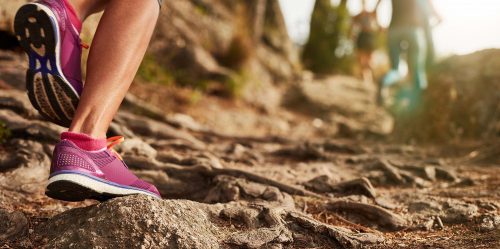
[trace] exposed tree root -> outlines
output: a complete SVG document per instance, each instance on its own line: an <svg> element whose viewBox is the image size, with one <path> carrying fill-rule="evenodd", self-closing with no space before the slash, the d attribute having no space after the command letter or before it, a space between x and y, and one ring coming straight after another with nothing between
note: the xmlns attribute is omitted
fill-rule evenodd
<svg viewBox="0 0 500 249"><path fill-rule="evenodd" d="M199 164L195 166L185 166L168 163L163 163L153 159L153 160L146 158L136 157L130 156L132 157L126 157L128 163L131 167L154 170L163 170L170 176L174 178L177 175L186 175L186 173L191 175L196 174L205 176L209 179L221 175L226 175L243 178L254 182L275 187L284 192L289 194L321 198L325 198L323 196L305 189L276 181L253 173L238 169L224 168L216 168L206 164Z"/></svg>
<svg viewBox="0 0 500 249"><path fill-rule="evenodd" d="M350 214L362 216L382 228L391 231L395 231L403 229L407 227L406 221L401 217L383 208L374 205L356 202L340 200L335 200L337 201L332 201L325 204L325 208L332 211L337 211L350 212Z"/></svg>
<svg viewBox="0 0 500 249"><path fill-rule="evenodd" d="M358 195L363 195L372 198L376 198L376 193L375 189L367 178L361 178L339 183L334 183L326 176L319 176L305 183L306 187L316 192L321 193L329 193L333 194L337 196Z"/></svg>
<svg viewBox="0 0 500 249"><path fill-rule="evenodd" d="M370 233L353 233L346 229L338 227L331 226L317 221L303 214L296 212L290 212L287 218L302 227L309 230L314 233L318 233L333 237L338 243L342 248L361 248L364 246L375 243L379 243L385 240L381 236Z"/></svg>
<svg viewBox="0 0 500 249"><path fill-rule="evenodd" d="M170 181L174 180L178 176L182 177L198 175L204 176L195 179L214 179L215 185L206 196L204 202L226 202L239 200L244 195L259 199L270 201L277 201L283 204L283 198L279 191L293 195L297 195L317 198L321 200L328 200L328 198L313 192L290 185L279 182L265 177L238 169L222 168L214 168L207 165L189 166L189 167L171 164L157 162L152 168L157 170L161 168L169 177ZM368 221L385 230L400 230L406 227L406 221L397 215L385 209L374 205L340 200L331 200L325 205L325 209L337 212L349 212L356 216L361 217ZM361 193L370 197L375 197L375 193L373 188L367 179L359 179L335 185L332 186L339 193L345 190L345 194L352 193L359 194ZM186 180L190 182L197 182L193 180ZM143 166L146 163L137 163ZM214 184L204 183L208 186ZM272 189L275 186L276 190Z"/></svg>
<svg viewBox="0 0 500 249"><path fill-rule="evenodd" d="M309 234L309 246L315 245L315 237L324 236L322 239L324 243L325 238L330 238L327 245L324 244L319 247L326 248L359 248L370 244L379 243L385 239L378 234L370 233L356 233L344 228L332 226L315 220L308 216L300 212L278 206L272 206L265 204L248 203L248 205L230 205L221 211L220 216L237 222L243 222L245 227L251 230L247 232L239 232L230 236L227 241L231 244L242 246L249 248L261 248L264 244L283 243L297 243L300 238L300 234Z"/></svg>

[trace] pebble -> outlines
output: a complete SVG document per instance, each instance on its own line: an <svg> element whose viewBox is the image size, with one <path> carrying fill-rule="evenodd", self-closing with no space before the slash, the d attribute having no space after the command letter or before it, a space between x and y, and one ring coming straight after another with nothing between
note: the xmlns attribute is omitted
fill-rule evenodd
<svg viewBox="0 0 500 249"><path fill-rule="evenodd" d="M428 201L417 201L410 203L408 208L409 212L413 213L417 213L434 214L440 212L442 209L440 204L436 202L430 200Z"/></svg>

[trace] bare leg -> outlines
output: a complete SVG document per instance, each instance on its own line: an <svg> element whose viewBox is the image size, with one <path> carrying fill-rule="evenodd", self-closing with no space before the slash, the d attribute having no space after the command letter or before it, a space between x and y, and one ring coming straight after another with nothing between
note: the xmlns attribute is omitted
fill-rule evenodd
<svg viewBox="0 0 500 249"><path fill-rule="evenodd" d="M159 6L156 0L107 0L103 1L89 0L85 1L79 0L73 0L77 12L84 18L105 5L105 11L97 29L91 48L87 64L87 76L84 89L72 123L69 130L73 132L86 134L96 138L105 138L107 130L135 75L142 60L152 35L159 13ZM94 5L85 5L92 2L99 2Z"/></svg>
<svg viewBox="0 0 500 249"><path fill-rule="evenodd" d="M366 83L370 83L373 82L373 70L371 64L372 57L372 53L368 51L358 51L358 60L361 67L363 81Z"/></svg>
<svg viewBox="0 0 500 249"><path fill-rule="evenodd" d="M369 83L373 83L374 81L374 75L372 63L372 58L373 52L369 51L370 52L366 52L365 63L364 77L366 82Z"/></svg>

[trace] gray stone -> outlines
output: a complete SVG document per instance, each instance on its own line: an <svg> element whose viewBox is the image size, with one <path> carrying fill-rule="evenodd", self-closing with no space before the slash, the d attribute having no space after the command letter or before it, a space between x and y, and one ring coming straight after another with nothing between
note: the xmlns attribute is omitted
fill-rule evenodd
<svg viewBox="0 0 500 249"><path fill-rule="evenodd" d="M425 166L424 169L425 176L427 180L434 181L436 180L436 168L432 166Z"/></svg>
<svg viewBox="0 0 500 249"><path fill-rule="evenodd" d="M189 201L175 200L159 200L143 196L133 196L124 198L119 198L93 206L71 210L58 215L51 219L40 229L42 237L48 241L47 248L139 248L144 245L148 248L169 248L202 249L219 248L219 242L217 228L211 223L207 205Z"/></svg>
<svg viewBox="0 0 500 249"><path fill-rule="evenodd" d="M2 90L0 93L0 108L5 109L9 109L16 112L16 113L31 117L37 116L37 112L32 106L30 102L26 93L18 90Z"/></svg>
<svg viewBox="0 0 500 249"><path fill-rule="evenodd" d="M205 148L206 145L201 141L196 138L189 133L175 128L167 124L145 117L126 112L119 112L116 118L121 124L125 124L135 133L140 135L153 137L156 139L178 139L183 141L189 144L195 148L199 148L200 149Z"/></svg>
<svg viewBox="0 0 500 249"><path fill-rule="evenodd" d="M190 116L185 114L177 113L168 116L168 120L173 123L175 123L180 127L193 131L207 131L208 129L196 121Z"/></svg>
<svg viewBox="0 0 500 249"><path fill-rule="evenodd" d="M30 139L49 141L56 142L60 140L60 134L64 129L61 127L54 124L37 120L27 119L19 115L15 112L10 110L0 109L0 121L5 123L6 127L11 131L14 137L30 137Z"/></svg>
<svg viewBox="0 0 500 249"><path fill-rule="evenodd" d="M297 85L291 87L285 99L285 104L293 109L328 120L333 124L339 126L339 135L346 136L352 136L358 134L367 134L388 135L392 130L394 126L394 120L384 109L378 106L375 102L376 89L366 84L355 78L346 76L336 76L324 79L310 80L305 80Z"/></svg>
<svg viewBox="0 0 500 249"><path fill-rule="evenodd" d="M276 242L280 243L289 242L293 241L292 235L290 231L283 227L277 226L278 227L266 228L261 228L256 230L252 230L247 232L242 232L235 234L231 235L227 242L230 244L241 246L245 248L260 248L265 245L269 243Z"/></svg>
<svg viewBox="0 0 500 249"><path fill-rule="evenodd" d="M432 214L438 214L442 209L440 204L434 201L430 200L425 200L427 201L416 201L409 204L408 211L411 213Z"/></svg>
<svg viewBox="0 0 500 249"><path fill-rule="evenodd" d="M478 211L478 207L475 205L462 202L450 201L444 204L444 210L445 214L442 218L445 223L457 224L460 223L465 223L471 220L475 216L477 215Z"/></svg>
<svg viewBox="0 0 500 249"><path fill-rule="evenodd" d="M7 157L11 157L5 161L10 161L11 165L9 165L12 170L9 171L4 174L0 174L0 187L12 190L21 191L27 193L35 193L44 187L49 176L50 160L45 151L43 145L37 142L26 140L14 139L10 144L16 148L14 153L8 153Z"/></svg>
<svg viewBox="0 0 500 249"><path fill-rule="evenodd" d="M124 155L129 155L143 157L153 159L157 157L157 151L152 147L139 138L134 138L130 139L126 139L118 148L118 151Z"/></svg>
<svg viewBox="0 0 500 249"><path fill-rule="evenodd" d="M0 50L0 66L1 70L0 77L0 88L5 88L0 91L4 91L4 89L9 89L26 90L25 83L26 71L25 66L19 66L22 64L26 63L23 59L17 52ZM15 6L19 6L21 4L20 0L13 0L9 1L2 1L2 4L0 5L0 25L5 20L1 15L3 11L2 8L6 7L5 5L11 5L11 6L7 8L13 16L18 8ZM11 4L11 2L18 2L12 5Z"/></svg>
<svg viewBox="0 0 500 249"><path fill-rule="evenodd" d="M27 232L28 226L28 220L24 214L20 212L9 212L6 210L0 209L0 242L4 241L18 238Z"/></svg>
<svg viewBox="0 0 500 249"><path fill-rule="evenodd" d="M435 223L435 220L436 219L432 218L427 220L426 221L419 225L419 229L420 228L427 231L433 230L432 229Z"/></svg>
<svg viewBox="0 0 500 249"><path fill-rule="evenodd" d="M442 167L436 167L436 177L439 179L441 179L452 182L457 182L458 180L458 178L454 172L450 170L446 169Z"/></svg>
<svg viewBox="0 0 500 249"><path fill-rule="evenodd" d="M111 134L111 136L123 136L128 139L130 138L134 138L137 136L125 125L123 125L116 122L112 122L108 130L108 134Z"/></svg>
<svg viewBox="0 0 500 249"><path fill-rule="evenodd" d="M478 205L479 207L484 209L488 211L494 211L498 210L498 206L494 203L490 202L480 202Z"/></svg>
<svg viewBox="0 0 500 249"><path fill-rule="evenodd" d="M482 217L481 216L480 222L481 222L479 226L480 231L485 232L491 231L496 229L500 229L500 216L496 215L486 215Z"/></svg>
<svg viewBox="0 0 500 249"><path fill-rule="evenodd" d="M405 179L401 174L399 170L388 162L388 161L384 159L380 159L375 163L374 167L378 168L384 172L388 180L392 183L399 184L399 185L407 183Z"/></svg>

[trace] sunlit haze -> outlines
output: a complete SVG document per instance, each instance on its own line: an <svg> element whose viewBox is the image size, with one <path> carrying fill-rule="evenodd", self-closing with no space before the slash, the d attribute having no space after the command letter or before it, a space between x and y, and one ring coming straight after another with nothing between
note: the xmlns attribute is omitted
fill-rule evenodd
<svg viewBox="0 0 500 249"><path fill-rule="evenodd" d="M437 10L444 20L434 31L436 47L440 55L459 54L465 54L488 48L500 48L500 0L435 0L434 3ZM309 31L309 22L315 0L280 0L288 27L290 35L295 42L301 44L306 41ZM390 0L382 0L384 1L379 10L379 16L380 22L383 26L387 26L390 20ZM360 9L360 4L361 0L349 0L349 7L352 14L358 13ZM377 0L368 0L372 7ZM338 0L332 0L332 2L338 2Z"/></svg>

